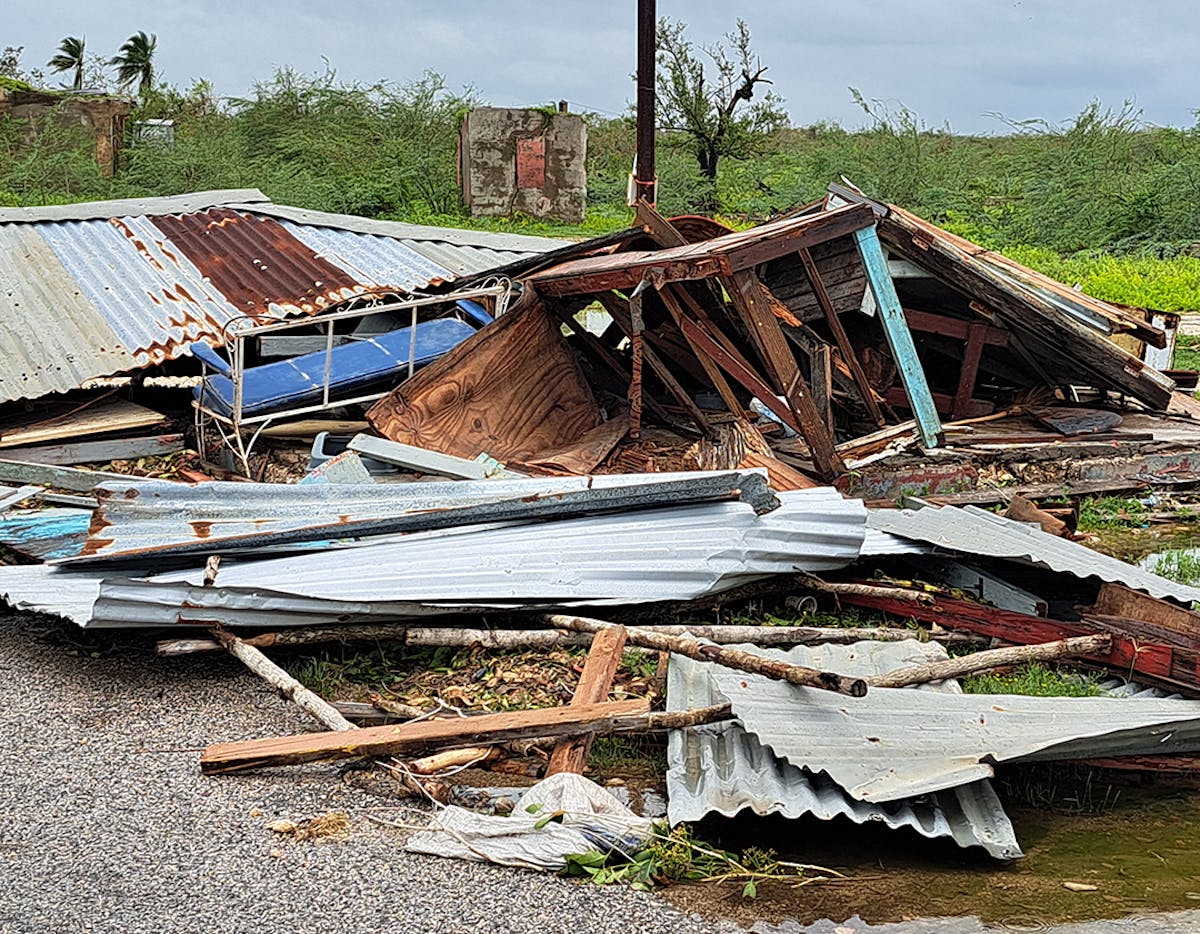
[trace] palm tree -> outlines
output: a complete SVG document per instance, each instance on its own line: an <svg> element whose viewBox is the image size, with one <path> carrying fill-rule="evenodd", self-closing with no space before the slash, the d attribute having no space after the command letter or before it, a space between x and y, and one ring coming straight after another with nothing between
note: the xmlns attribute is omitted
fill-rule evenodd
<svg viewBox="0 0 1200 934"><path fill-rule="evenodd" d="M73 89L77 91L82 88L85 62L85 38L69 36L64 38L58 48L58 53L47 64L55 73L74 70Z"/></svg>
<svg viewBox="0 0 1200 934"><path fill-rule="evenodd" d="M116 66L118 85L125 90L136 81L138 85L138 95L144 97L153 85L154 76L153 56L156 49L157 37L155 33L149 36L143 31L139 31L128 39L121 47L117 55L110 59L108 64Z"/></svg>

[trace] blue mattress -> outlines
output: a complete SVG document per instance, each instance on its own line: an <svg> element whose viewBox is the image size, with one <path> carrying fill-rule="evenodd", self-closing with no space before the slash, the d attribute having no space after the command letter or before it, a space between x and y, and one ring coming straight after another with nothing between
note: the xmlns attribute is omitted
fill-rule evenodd
<svg viewBox="0 0 1200 934"><path fill-rule="evenodd" d="M321 351L248 369L244 372L242 416L249 416L319 401L323 394L326 352ZM407 327L334 347L331 352L330 387L331 396L406 373L408 369L412 327ZM417 323L415 366L420 367L439 358L477 331L475 326L454 318L442 318ZM232 416L234 387L227 375L215 374L205 378L204 382L193 390L194 397L210 410ZM202 345L193 349L196 356L220 368L223 362L208 346Z"/></svg>

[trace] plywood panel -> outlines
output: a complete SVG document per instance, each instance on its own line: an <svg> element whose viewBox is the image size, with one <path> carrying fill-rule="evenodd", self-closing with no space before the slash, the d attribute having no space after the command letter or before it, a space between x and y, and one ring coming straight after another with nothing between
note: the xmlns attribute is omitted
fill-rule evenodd
<svg viewBox="0 0 1200 934"><path fill-rule="evenodd" d="M503 461L524 461L536 454L569 445L602 422L600 411L577 363L560 330L540 304L515 309L455 348L450 354L426 368L375 405L366 415L372 426L387 439L471 459L484 452Z"/></svg>

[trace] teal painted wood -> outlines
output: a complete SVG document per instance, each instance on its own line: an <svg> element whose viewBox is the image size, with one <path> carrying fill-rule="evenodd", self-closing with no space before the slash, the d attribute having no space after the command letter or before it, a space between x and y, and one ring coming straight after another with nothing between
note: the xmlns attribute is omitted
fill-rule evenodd
<svg viewBox="0 0 1200 934"><path fill-rule="evenodd" d="M854 234L870 287L878 309L878 317L882 324L924 444L928 448L937 447L941 441L942 427L923 369L919 359L875 229L871 226L857 230Z"/></svg>

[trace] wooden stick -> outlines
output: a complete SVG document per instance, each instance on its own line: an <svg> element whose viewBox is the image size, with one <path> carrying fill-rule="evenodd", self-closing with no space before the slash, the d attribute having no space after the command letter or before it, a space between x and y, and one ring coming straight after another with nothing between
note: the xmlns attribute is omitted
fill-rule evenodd
<svg viewBox="0 0 1200 934"><path fill-rule="evenodd" d="M672 652L700 661L704 661L790 683L832 691L857 697L865 696L868 684L862 679L847 677L833 673L778 661L736 649L707 644L677 636L671 636L636 627L628 627L626 631L629 643L640 647ZM543 618L552 626L583 632L599 633L615 624L599 620L556 614L549 614Z"/></svg>
<svg viewBox="0 0 1200 934"><path fill-rule="evenodd" d="M598 735L619 732L645 731L692 726L732 718L728 704L681 712L651 713L645 701L636 700L598 704L496 713L464 718L445 718L356 730L351 736L344 732L316 733L210 745L201 756L201 771L208 775L262 767L344 759L365 756L404 755L436 748L452 748L531 738L549 738L586 733Z"/></svg>
<svg viewBox="0 0 1200 934"><path fill-rule="evenodd" d="M933 599L931 595L919 591L897 587L871 585L858 583L828 582L801 571L797 575L804 586L817 591L840 595L869 596L879 596L918 603L932 603Z"/></svg>
<svg viewBox="0 0 1200 934"><path fill-rule="evenodd" d="M550 629L525 630L462 628L411 628L405 625L381 625L377 626L338 626L296 629L245 637L242 642L260 648L298 646L330 642L362 640L395 640L411 646L480 648L487 649L543 649L590 645L591 634ZM857 628L737 625L671 625L642 625L645 631L669 635L689 634L719 644L750 643L763 646L788 645L844 644L862 640L893 641L921 637L921 632L898 627L861 627ZM221 644L213 639L172 639L159 641L155 649L161 657L223 651ZM987 639L962 633L931 633L929 639L950 644L976 644Z"/></svg>
<svg viewBox="0 0 1200 934"><path fill-rule="evenodd" d="M440 752L432 755L412 760L407 765L408 770L419 775L432 775L450 768L458 768L480 764L499 755L499 750L492 746L477 746Z"/></svg>
<svg viewBox="0 0 1200 934"><path fill-rule="evenodd" d="M615 626L595 634L571 703L576 706L600 703L608 698L627 638L625 627ZM547 770L547 775L563 772L582 774L592 745L593 736L588 733L577 737L567 738L559 741L552 752Z"/></svg>
<svg viewBox="0 0 1200 934"><path fill-rule="evenodd" d="M966 674L1033 661L1046 661L1079 655L1103 655L1111 651L1112 639L1108 633L1064 639L1046 643L999 648L934 662L899 669L867 678L872 687L900 688L910 685L956 678Z"/></svg>
<svg viewBox="0 0 1200 934"><path fill-rule="evenodd" d="M306 687L269 659L257 648L248 644L225 630L218 628L213 630L217 638L230 654L245 664L249 669L275 687L282 696L292 701L332 731L355 731L359 729L328 703Z"/></svg>

